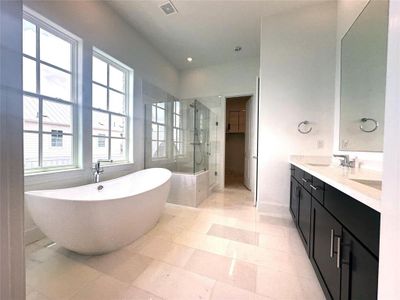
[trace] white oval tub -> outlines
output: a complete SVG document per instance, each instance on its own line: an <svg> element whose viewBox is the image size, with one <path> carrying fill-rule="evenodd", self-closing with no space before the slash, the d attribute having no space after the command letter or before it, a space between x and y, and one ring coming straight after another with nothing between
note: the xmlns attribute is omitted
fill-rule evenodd
<svg viewBox="0 0 400 300"><path fill-rule="evenodd" d="M26 192L25 197L28 209L35 223L51 240L68 249L83 254L103 254L120 248L132 242L154 227L162 213L164 206L169 194L171 173L168 169L154 168L140 171L118 178L98 183L63 189L34 191ZM99 185L103 186L102 190L98 190Z"/></svg>

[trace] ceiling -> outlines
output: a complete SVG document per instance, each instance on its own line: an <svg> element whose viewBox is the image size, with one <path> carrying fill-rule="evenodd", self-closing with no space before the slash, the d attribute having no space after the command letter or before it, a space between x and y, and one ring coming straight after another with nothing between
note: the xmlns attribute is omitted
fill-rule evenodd
<svg viewBox="0 0 400 300"><path fill-rule="evenodd" d="M111 6L152 44L167 59L179 70L196 67L226 63L241 59L253 57L259 57L261 17L275 14L309 4L316 1L284 0L244 1L232 0L218 1L202 0L171 0L178 11L178 14L165 15L159 7L165 0L130 1L124 0L113 0L108 2ZM236 46L241 46L242 50L238 52L233 51ZM186 57L193 57L192 63L187 62Z"/></svg>

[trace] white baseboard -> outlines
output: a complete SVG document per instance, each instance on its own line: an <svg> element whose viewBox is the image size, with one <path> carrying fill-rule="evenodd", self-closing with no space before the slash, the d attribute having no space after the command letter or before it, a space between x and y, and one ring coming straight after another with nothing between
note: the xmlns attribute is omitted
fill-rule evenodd
<svg viewBox="0 0 400 300"><path fill-rule="evenodd" d="M257 210L260 214L261 213L275 217L283 218L287 218L290 219L291 217L288 206L277 203L258 202L257 205Z"/></svg>

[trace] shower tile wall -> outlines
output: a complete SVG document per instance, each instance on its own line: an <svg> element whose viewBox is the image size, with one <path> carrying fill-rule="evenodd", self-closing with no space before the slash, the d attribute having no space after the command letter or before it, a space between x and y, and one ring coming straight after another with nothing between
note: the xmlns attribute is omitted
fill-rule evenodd
<svg viewBox="0 0 400 300"><path fill-rule="evenodd" d="M169 197L167 202L176 204L189 206L196 207L200 205L209 195L209 170L204 172L200 172L197 174L191 174L173 173L171 181L171 189Z"/></svg>

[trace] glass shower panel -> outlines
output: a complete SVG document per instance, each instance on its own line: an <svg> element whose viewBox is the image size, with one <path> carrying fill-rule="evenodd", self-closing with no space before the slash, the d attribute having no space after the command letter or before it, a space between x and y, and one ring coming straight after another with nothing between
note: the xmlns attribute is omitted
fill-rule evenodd
<svg viewBox="0 0 400 300"><path fill-rule="evenodd" d="M194 110L191 102L187 102L179 101L179 105L175 105L177 113L174 116L174 120L175 124L173 137L175 150L174 156L175 164L175 169L174 171L182 173L193 173L193 147L191 143L193 139L192 135L194 131ZM179 145L177 142L179 139Z"/></svg>
<svg viewBox="0 0 400 300"><path fill-rule="evenodd" d="M174 172L194 174L195 173L209 169L209 158L213 150L210 141L210 122L215 122L210 117L211 115L208 107L196 100L179 101L175 99L168 101L160 101L145 104L145 164L145 168L159 167L166 168Z"/></svg>
<svg viewBox="0 0 400 300"><path fill-rule="evenodd" d="M210 125L209 133L210 131L208 148L209 164L209 187L211 188L217 184L217 160L218 148L217 150L218 142L217 134L218 132L218 120L217 116L214 112L210 111Z"/></svg>
<svg viewBox="0 0 400 300"><path fill-rule="evenodd" d="M195 100L194 103L195 109L194 124L193 143L194 153L194 157L193 168L195 173L202 171L208 170L209 154L208 156L209 140L210 112L208 108L197 100Z"/></svg>

